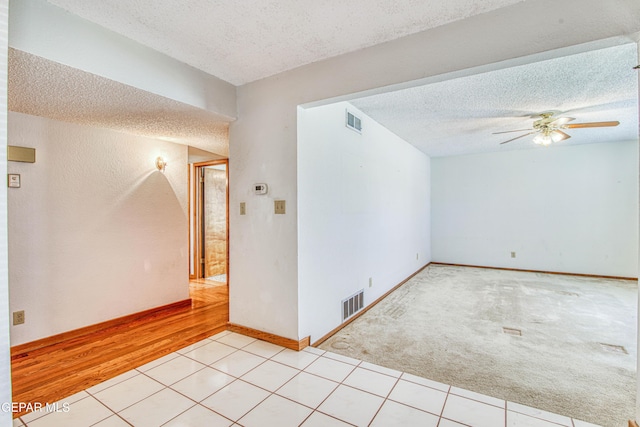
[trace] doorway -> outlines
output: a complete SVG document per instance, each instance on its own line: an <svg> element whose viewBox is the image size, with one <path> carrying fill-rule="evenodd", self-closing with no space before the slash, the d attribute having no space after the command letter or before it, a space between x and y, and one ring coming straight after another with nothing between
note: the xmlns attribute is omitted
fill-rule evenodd
<svg viewBox="0 0 640 427"><path fill-rule="evenodd" d="M222 160L200 163L194 163L190 169L191 183L191 204L193 211L190 229L191 255L190 279L212 281L228 284L228 253L228 160Z"/></svg>

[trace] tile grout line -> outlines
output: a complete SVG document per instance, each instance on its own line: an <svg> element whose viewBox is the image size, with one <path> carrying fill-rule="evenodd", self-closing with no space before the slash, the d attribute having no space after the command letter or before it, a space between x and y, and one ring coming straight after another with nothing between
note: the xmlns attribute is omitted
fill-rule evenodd
<svg viewBox="0 0 640 427"><path fill-rule="evenodd" d="M322 402L314 408L300 402L294 400L285 396L276 393L292 381L301 374L304 370L298 369L298 373L296 374L276 389L275 391L271 392L273 396L274 395L310 409L312 410L310 414L305 418L301 424L305 422L316 410L322 403ZM330 394L338 387L336 386ZM329 380L326 377L325 380ZM296 367L292 369L297 369Z"/></svg>
<svg viewBox="0 0 640 427"><path fill-rule="evenodd" d="M284 348L269 358L244 350L243 349L255 342L260 341L260 340L255 339L241 348L230 346L237 350L212 362L205 366L235 379L220 389L217 390L201 400L201 402L212 397L212 396L233 383L240 381L246 384L256 387L270 394L236 420L230 420L235 423L243 417L253 410L272 395L276 393L272 391L242 379L244 376L271 360L273 362L292 369L297 369L300 373L299 369L285 365L271 359L285 350ZM238 376L219 370L212 366L210 366L225 358L237 353L242 350L247 353L264 359L257 365ZM220 344L229 346L230 345L214 340L212 341ZM217 414L217 412L203 405L201 405ZM220 415L227 419L230 419L221 414ZM283 386L279 386L277 390ZM224 336L230 335L228 333ZM279 397L284 397L282 396L276 395ZM197 403L199 406L200 402ZM297 373L294 377L298 375Z"/></svg>
<svg viewBox="0 0 640 427"><path fill-rule="evenodd" d="M163 386L163 388L141 399L134 402L123 408L119 411L115 411L115 410L111 408L105 403L97 397L92 394L88 392L87 393L96 400L106 407L115 414L117 415L121 412L145 400L150 397L155 395L162 391L168 387L161 383L155 379L148 376L141 372L140 374Z"/></svg>
<svg viewBox="0 0 640 427"><path fill-rule="evenodd" d="M393 386L390 389L386 396L383 400L382 404L381 404L367 426L371 426L371 425L376 418L380 412L380 411L385 404L389 398L389 397L399 382L401 377L397 377L395 382Z"/></svg>
<svg viewBox="0 0 640 427"><path fill-rule="evenodd" d="M345 423L351 424L337 417L323 412L318 409L342 386L383 399L372 418L368 423L370 426L380 413L383 406L389 401L429 414L432 412L389 398L401 380L415 385L440 392L444 391L431 386L412 381L402 377L405 372L390 370L399 373L399 377L364 366L365 361L325 351L320 354L313 352L304 352L316 358L302 368L294 366L273 359L287 350L283 348L268 357L244 349L247 347L262 340L254 339L240 348L217 340L233 334L229 332L216 339L204 338L209 342L201 345L189 351L190 353L210 343L217 343L235 349L230 353L217 359L208 364L182 353L178 350L160 357L165 357L175 353L174 357L144 371L139 370L144 364L125 373L135 371L135 375L118 382L96 392L98 394L137 376L142 375L161 385L161 389L124 407L120 412L116 412L94 394L87 389L82 390L88 395L75 401L75 403L90 397L109 410L112 414L97 422L100 423L114 415L128 424L132 425L119 413L143 401L152 397L167 389L184 397L194 404L164 423L168 423L192 409L199 406L240 426L239 420L246 416L271 397L276 396L311 410L301 423L305 422L316 412ZM210 398L221 390L237 382L241 381L245 384L250 385L267 392L267 396L249 409L235 420L229 418L200 403ZM290 398L277 394L277 392L299 376L302 372L335 384L330 393L314 408ZM232 379L229 383L199 401L192 398L173 388L174 385L197 373L205 370L205 368L209 368L219 373L226 375ZM268 361L296 371L294 375L272 391L243 379L243 377L264 365ZM204 366L167 385L149 375L147 372L165 365L179 358L180 356ZM395 379L394 383L385 396L344 383L359 368L367 372ZM233 375L215 368L212 365L224 359L238 354L241 350L250 355L264 359L257 365L238 376ZM350 367L347 374L339 382L316 373L305 371L321 358L343 364ZM496 408L501 408L493 403L488 403L477 398L465 396L455 392L453 386L448 385L446 396L438 420L437 426L440 426L442 420L449 420L443 416L450 395ZM508 415L510 411L521 415L560 426L565 426L555 421L524 413L516 409L511 411L505 398L502 409L504 410L504 423L506 427L508 422ZM576 427L575 420L571 417L567 417L570 421L569 427ZM348 358L358 363L353 364L340 359L340 357ZM28 427L27 423L18 416L19 422ZM33 420L42 419L46 414ZM329 355L341 356L334 358ZM486 395L477 393L482 396L491 397ZM457 420L456 422L465 425Z"/></svg>
<svg viewBox="0 0 640 427"><path fill-rule="evenodd" d="M348 366L353 367L352 368L346 376L339 382L316 373L306 371L311 365L319 360L322 356L321 356L315 360L311 363L303 370L300 370L308 374L334 382L338 383L340 386L343 382L345 378L346 379L358 366L349 364L329 358L325 358L327 359L344 364Z"/></svg>
<svg viewBox="0 0 640 427"><path fill-rule="evenodd" d="M511 412L531 418L538 420L543 421L547 423L554 424L561 427L575 427L575 425L572 417L566 417L570 419L571 426L567 426L566 424L562 424L558 422L543 418L534 415L528 414L515 410L508 410L508 412ZM564 416L559 414L554 414L555 415L557 415Z"/></svg>
<svg viewBox="0 0 640 427"><path fill-rule="evenodd" d="M233 376L223 372L217 370L209 365L205 365L203 368L186 376L175 382L170 385L166 386L165 389L168 389L188 399L195 403L194 405L188 408L182 412L173 417L161 425L164 425L188 411L192 409L197 406L200 406L234 423L236 422L229 418L206 406L201 404L201 402L209 398L215 394L219 391L231 384L239 380L239 378ZM201 400L197 401L189 396L173 388L172 386L193 375L197 373L206 369L207 367L216 371L234 378L231 382L227 384L223 387L208 395Z"/></svg>
<svg viewBox="0 0 640 427"><path fill-rule="evenodd" d="M392 375L369 368L363 366L359 366L360 368L368 371L373 372L380 374L385 375L392 378L400 379L402 376L403 372L399 371L395 371L400 373L400 375L398 376ZM372 363L368 362L362 361L362 363L367 363L373 365ZM383 368L392 370L393 369L382 367Z"/></svg>
<svg viewBox="0 0 640 427"><path fill-rule="evenodd" d="M240 422L238 421L251 412L266 400L272 395L273 395L273 392L269 392L269 391L255 385L242 380L242 379L239 378L235 381L241 381L246 384L248 384L266 391L269 393L265 398L261 400L247 411L245 412L239 417L235 420L234 421L233 419L234 425L238 423ZM215 394L214 392L212 395ZM227 418L229 417L224 417Z"/></svg>
<svg viewBox="0 0 640 427"><path fill-rule="evenodd" d="M235 379L231 382L241 381L246 384L256 387L269 393L269 395L259 402L240 417L236 420L231 420L235 423L238 423L239 420L248 414L270 397L274 395L300 405L308 408L312 410L311 414L309 416L315 411L315 409L301 403L277 394L275 393L279 390L286 384L290 382L294 378L300 374L303 370L284 364L272 359L274 357L279 354L283 352L285 348L284 348L278 352L270 357L271 358L266 358L260 355L255 354L245 350L242 350L248 353L265 359L264 361L249 370L238 377L225 373ZM242 378L243 377L253 371L267 362L267 361L271 361L287 368L294 369L298 371L294 376L278 387L277 387L275 391L272 391L258 385L252 383ZM206 400L222 389L220 389L202 400ZM211 363L213 364L224 358L229 356L226 356ZM210 365L206 365L214 370L219 371ZM243 347L244 348L251 344L250 343ZM232 383L228 383L224 388ZM251 343L258 341L260 340L255 340ZM235 352L231 354L235 354Z"/></svg>
<svg viewBox="0 0 640 427"><path fill-rule="evenodd" d="M200 407L224 418L228 420L233 423L235 423L234 421L210 408L197 402L196 404L186 409L182 412L176 415L162 424L161 423L161 427L174 420L189 411L196 407ZM171 389L172 390L182 395L183 394L177 391L172 389ZM190 397L183 395L184 396L188 398ZM203 399L204 400L207 398Z"/></svg>
<svg viewBox="0 0 640 427"><path fill-rule="evenodd" d="M91 398L100 404L108 409L112 414L98 421L99 422L103 421L108 418L114 415L118 414L98 399L94 397L94 396L87 392L87 396L81 398L73 402L73 404ZM54 416L55 412L47 412L40 416L39 416L28 422L22 419L22 417L18 417L19 421L26 427L28 427L28 424L34 422L43 418L46 416ZM31 412L24 415L32 414L36 412L34 411ZM57 402L61 402L64 398L57 401ZM41 410L37 411L40 412ZM85 391L87 390L82 390Z"/></svg>
<svg viewBox="0 0 640 427"><path fill-rule="evenodd" d="M248 371L239 377L231 376L235 378L234 382L255 369L260 366L264 364L267 360L271 360L275 363L294 369L298 370L298 373L297 373L274 391L270 391L247 381L243 380L242 381L248 384L255 386L264 390L271 394L270 396L274 394L277 396L310 409L313 411L311 413L303 422L307 420L314 412L320 412L321 414L329 416L333 418L338 419L332 416L317 410L335 391L340 385L369 394L374 396L381 397L374 393L354 387L344 383L345 380L358 368L371 372L387 376L388 377L396 379L396 381L390 391L384 399L382 404L374 416L371 422L373 421L386 401L389 400L396 402L423 412L430 413L419 408L416 408L410 405L390 399L389 397L391 393L401 379L410 383L442 392L442 390L412 381L408 379L402 378L402 374L405 372L397 371L401 373L398 377L382 372L362 366L364 360L359 360L357 364L354 365L343 360L340 360L340 357L331 357L326 354L335 354L327 351L323 351L321 355L314 352L305 352L316 357L317 355L316 359L311 362L301 369L296 366L292 366L273 359L275 357L280 354L285 350L284 348L278 352L266 358L262 354L258 354L244 349L248 346L256 342L262 341L257 339L253 341L240 348L235 347L236 351L224 357L228 357L236 353L240 350L242 350L250 354L260 357L265 358L265 361ZM278 389L279 390L295 378L300 375L301 372L321 378L335 383L336 382L321 375L306 371L307 368L320 358L320 357L324 357L330 360L339 362L348 365L353 366L353 368L342 381L340 381L331 393L315 408L309 406L301 403L294 400L281 395L277 394ZM457 394L452 392L452 386L449 385L443 408L440 414L439 421L444 418L442 418L447 400L450 394L466 399L490 406L499 407L494 404L488 403L484 401L474 398ZM544 421L550 422L556 424L555 422L529 415L515 411L513 412L519 413L526 416ZM503 408L505 412L505 426L508 419L506 419L508 410L507 407L507 402L505 399ZM210 365L222 359L222 358L213 362L207 366L217 371L217 369ZM358 360L346 356L335 353L339 356L349 358L354 360ZM570 418L573 427L575 427L573 420L573 418ZM232 347L234 347L227 344L220 342L220 344L226 345ZM219 342L216 340L212 340L212 342ZM209 397L216 393L214 391ZM255 407L248 411L251 412ZM228 373L222 372L228 375ZM246 414L242 415L245 416Z"/></svg>
<svg viewBox="0 0 640 427"><path fill-rule="evenodd" d="M144 398L139 400L117 412L110 408L104 403L96 397L87 391L88 394L93 397L119 417L130 425L119 413L167 389L176 393L184 397L195 404L163 423L163 425L186 412L196 406L200 406L217 414L227 419L230 419L210 408L200 404L201 403L179 391L174 389L172 386L196 373L206 369L210 365L205 365L204 367L178 380L169 385L165 385L156 379L146 374L146 372L139 372L140 375L143 375L152 380L162 385L164 388L159 390ZM220 390L217 390L201 400L203 401L207 399ZM225 386L225 387L239 379L229 375L235 379ZM233 419L229 421L235 422ZM196 361L197 362L202 364L202 362ZM108 387L106 390L112 387ZM163 364L157 366L162 366Z"/></svg>
<svg viewBox="0 0 640 427"><path fill-rule="evenodd" d="M571 417L559 414L552 413L547 411L543 411L550 414L568 418L571 425L569 426L565 424L561 424L560 422L552 421L549 419L543 418L539 416L525 413L516 409L507 409L507 412L511 412L526 416L527 417L553 424L563 427L571 427L575 427L574 419ZM532 409L537 409L536 407ZM511 402L514 403L516 402Z"/></svg>
<svg viewBox="0 0 640 427"><path fill-rule="evenodd" d="M417 383L403 379L402 376L398 377L394 377L375 371L368 370L358 365L349 365L355 367L341 382L337 383L338 386L342 385L348 388L366 393L373 396L378 397L383 397L381 396L366 390L363 390L345 383L344 382L355 370L357 368L365 369L365 370L383 375L384 375L390 378L395 378L396 382L387 396L383 402L387 400L409 407L416 410L437 416L437 414L434 414L421 408L419 408L405 402L396 401L396 400L389 398L391 392L395 387L400 380L402 380L418 386L426 388L437 391L443 393L449 393L447 390L447 392ZM302 372L330 381L335 382L335 381L315 373L309 372L303 370ZM452 386L448 386L448 390L450 390ZM317 407L319 408L324 401ZM486 404L486 403L478 401L477 402ZM325 400L329 397L330 396L326 396ZM324 412L318 411L326 415ZM328 359L336 361L335 359ZM344 361L340 363L345 363ZM330 395L334 393L332 392Z"/></svg>
<svg viewBox="0 0 640 427"><path fill-rule="evenodd" d="M95 400L100 404L112 412L112 414L119 418L129 425L132 426L132 424L130 423L116 412L112 409L108 407L105 403L101 401L91 394L87 392L91 398L92 397ZM111 417L112 416L109 416L93 424L94 425L95 425Z"/></svg>
<svg viewBox="0 0 640 427"><path fill-rule="evenodd" d="M284 349L265 360L255 367L246 372L239 377L234 376L229 374L225 372L219 371L210 365L206 365L202 368L195 372L198 372L202 370L206 367L210 367L210 368L222 373L231 376L235 380L225 386L225 387L238 380L240 380L247 384L252 385L268 392L269 396L260 402L254 407L244 414L239 419L245 416L261 403L269 397L274 394L279 397L283 398L292 402L308 408L312 410L311 414L305 419L309 418L313 412L316 412L317 410L332 393L336 390L338 386L343 385L352 389L361 391L374 396L380 397L379 395L372 393L368 391L357 388L343 382L358 368L360 368L368 371L387 376L396 380L393 386L384 399L382 405L378 409L378 410L371 421L372 423L375 418L384 404L388 400L392 400L389 397L391 393L401 379L402 373L400 377L395 377L376 371L371 370L361 366L363 362L361 361L356 365L352 365L345 362L328 357L326 358L331 360L340 362L353 367L349 373L338 385L316 408L310 407L309 406L288 398L284 396L280 396L277 392L279 390L287 384L302 372L304 372L310 375L313 375L318 377L329 381L333 381L325 377L308 372L304 371L304 369L300 369L283 364L277 361L273 360L274 363L277 363L290 368L298 370L298 371L295 375L280 386L274 391L269 390L247 381L242 379L242 377L265 363L268 360L272 360L272 358L283 351ZM444 411L444 406L449 395L449 394L453 394L457 396L491 406L495 406L482 401L466 397L467 396L460 396L456 394L451 392L452 387L450 385L449 387L443 408L441 412L440 419L442 419L442 415ZM423 412L429 413L429 412L412 406L405 403L400 402L396 402ZM442 391L432 387L424 386L426 385L410 382L412 381L405 380L405 381L438 391ZM212 364L224 358L236 353L242 349L238 349L230 354L224 357L213 362ZM183 394L176 390L174 390L170 385L165 387L170 389L184 396ZM145 373L146 372L140 372L144 375L154 380L155 381L159 382ZM506 422L506 407L507 403L505 400L505 405L503 409L505 410L505 424ZM191 374L173 383L172 385L191 375L195 374L191 372ZM212 396L220 390L216 391L204 399L205 400ZM190 400L194 401L196 405L200 405L200 402L196 402L187 396L186 397ZM259 357L264 357L260 355L253 353L249 353ZM229 420L229 418L223 416L224 415L218 414L220 415ZM319 411L317 411L325 415L329 415ZM307 367L311 365L314 362L311 362ZM203 363L202 362L195 360L199 363ZM206 407L206 409L211 410L210 408ZM164 363L167 363L173 359L172 359ZM218 412L212 411L217 414ZM526 413L521 415L527 415ZM537 418L536 416L532 418ZM546 419L542 421L547 421Z"/></svg>
<svg viewBox="0 0 640 427"><path fill-rule="evenodd" d="M241 350L241 349L222 343L220 343L214 340L212 343L217 343L225 346L234 349L232 352L215 360L208 364L192 357L188 356L185 354L179 354L182 356L194 361L202 364L206 366L210 366L210 365L219 361L220 360L230 356L236 353ZM204 345L190 351L189 353L207 345L207 344ZM170 361L167 361L157 366L160 366ZM150 370L156 368L155 366L154 368L148 369ZM145 372L139 371L143 374Z"/></svg>
<svg viewBox="0 0 640 427"><path fill-rule="evenodd" d="M203 366L195 371L194 371L174 382L166 385L159 380L148 374L146 373L150 370L157 368L155 367L144 372L141 372L141 374L146 376L151 379L152 379L169 388L173 385L205 369L210 366L203 363L194 359L186 358L192 360L199 364L204 365ZM170 362L176 359L177 359L177 357L167 362L166 363ZM165 365L164 364L157 366L159 367L163 365Z"/></svg>
<svg viewBox="0 0 640 427"><path fill-rule="evenodd" d="M482 404L484 405L502 409L505 411L505 426L506 424L506 399L505 402L505 407L501 408L495 405L489 404L485 402L475 399L470 398L453 393L449 390L445 399L445 403L444 403L440 418L442 419L451 421L464 426L471 427L472 426L461 421L451 419L443 417L445 407L447 402L450 395ZM450 386L450 390L454 387ZM490 397L492 396L487 396ZM542 420L545 421L547 420Z"/></svg>
<svg viewBox="0 0 640 427"><path fill-rule="evenodd" d="M348 365L354 368L344 377L342 381L338 382L329 379L321 376L310 372L302 371L300 372L305 372L308 374L331 381L337 384L331 392L321 401L313 412L317 412L324 415L348 424L353 425L353 424L341 419L334 416L321 411L318 409L330 398L328 397L332 396L336 391L342 385L348 386L345 384L343 384L344 381L358 366ZM326 351L322 355L317 358L316 361L325 355ZM335 359L327 358L331 360L336 361ZM340 363L345 363L344 361Z"/></svg>
<svg viewBox="0 0 640 427"><path fill-rule="evenodd" d="M356 365L355 366L365 370L387 376L392 378L396 378L407 382L434 390L442 392L466 399L487 405L499 408L506 410L507 400L499 399L504 401L504 406L502 407L498 406L495 404L484 401L477 398L461 395L451 390L455 387L448 384L442 384L447 386L447 391L442 390L437 388L404 378L403 375L405 372L399 371L401 376L397 377L391 375L361 366L359 365L365 361L360 361L360 364ZM493 399L498 399L498 398L480 393L477 393L486 397L495 398ZM396 403L401 403L407 406L413 406L400 402ZM334 359L327 357L332 360L340 361L341 360ZM548 421L541 418L538 418L544 421ZM466 390L471 392L476 393L471 390ZM345 384L346 387L350 385ZM424 410L423 410L423 412L429 412ZM349 363L343 362L341 362L347 364ZM319 377L327 379L321 376ZM422 410L418 408L414 409ZM391 400L395 402L392 398ZM526 413L522 415L527 415ZM462 389L460 390L464 390L466 389ZM371 362L366 362L369 363ZM314 373L309 373L312 374ZM427 379L429 378L424 378ZM354 388L356 387L351 387ZM374 393L369 393L372 394ZM538 417L533 417L536 418Z"/></svg>
<svg viewBox="0 0 640 427"><path fill-rule="evenodd" d="M191 409L195 406L200 406L224 418L229 420L234 423L236 421L222 414L207 406L202 404L203 401L208 399L212 397L212 396L233 383L239 381L240 379L232 376L234 379L223 387L208 395L198 402L186 395L177 390L170 387L166 387L177 393L197 403L183 412L183 413ZM210 368L213 369L215 368Z"/></svg>
<svg viewBox="0 0 640 427"><path fill-rule="evenodd" d="M454 396L462 398L473 401L497 408L503 409L506 411L507 400L504 400L505 404L504 407L497 406L496 404L488 403L484 401L480 400L476 398L465 396L455 392L450 392L450 394L454 395ZM474 392L470 390L462 389L463 390L470 391L473 393L479 394L483 396L495 399L502 400L504 399L502 399L496 398L492 396L485 395L481 393ZM450 388L455 388L452 386L450 386Z"/></svg>
<svg viewBox="0 0 640 427"><path fill-rule="evenodd" d="M442 383L438 383L447 387L447 391L443 390L414 381L408 379L403 376L406 372L402 372L401 375L400 379L409 383L422 386L427 388L449 394L449 390L453 387L452 386L447 384ZM413 374L408 374L411 375ZM434 380L429 380L432 381Z"/></svg>
<svg viewBox="0 0 640 427"><path fill-rule="evenodd" d="M78 400L75 403L88 398L91 398L110 411L112 415L109 415L103 419L99 420L98 423L107 419L114 415L130 425L132 425L119 414L121 412L163 391L168 389L184 397L194 403L194 404L179 414L171 418L172 419L180 415L198 405L226 418L229 419L205 406L186 395L172 388L173 385L196 373L201 371L208 367L217 371L229 375L235 379L230 384L238 380L240 378L220 371L210 366L212 364L224 358L232 355L255 342L259 340L254 340L240 348L226 344L217 340L207 337L200 341L208 340L211 343L216 342L218 343L234 349L234 351L223 357L214 361L210 364L206 364L201 361L185 355L179 352L180 349L162 356L156 360L174 354L176 355L170 359L163 362L144 371L138 369L146 365L146 364L133 368L129 371L125 372L122 375L132 371L137 373L131 377L118 382L96 392L96 394L110 389L113 387L123 383L139 375L142 375L151 380L161 385L163 388L139 400L137 400L125 407L118 412L111 408L104 402L94 394L87 389L82 390L88 395ZM182 356L204 366L193 372L168 385L167 385L147 374L148 371L158 368L168 363L177 359ZM264 358L265 359L259 366L270 359L247 351L247 353ZM26 427L28 427L27 423L20 417L18 417L20 423L21 423ZM190 352L195 350L208 344L208 342L189 351ZM220 390L217 391L206 397L202 400L205 400ZM49 414L45 414L34 419L34 421ZM231 333L227 333L219 338L229 335ZM279 354L282 350L281 350L275 354ZM266 391L271 393L268 389ZM154 361L148 362L153 363ZM109 379L104 381L109 381ZM59 400L64 400L64 398Z"/></svg>
<svg viewBox="0 0 640 427"><path fill-rule="evenodd" d="M438 422L437 427L439 427L441 420L442 422L444 410L447 403L447 402L452 386L449 386L449 387L446 393L445 399L443 403L442 409L441 409Z"/></svg>

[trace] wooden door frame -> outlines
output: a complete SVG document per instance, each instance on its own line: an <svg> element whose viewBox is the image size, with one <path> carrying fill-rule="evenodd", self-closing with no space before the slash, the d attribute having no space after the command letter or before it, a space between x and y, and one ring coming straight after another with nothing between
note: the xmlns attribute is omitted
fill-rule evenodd
<svg viewBox="0 0 640 427"><path fill-rule="evenodd" d="M201 172L204 167L224 164L226 166L225 170L226 182L225 191L226 207L225 211L226 217L226 263L227 285L229 282L229 170L228 159L218 160L194 163L190 165L192 173L190 173L189 178L190 198L193 197L193 212L189 213L190 222L189 231L189 243L196 245L193 249L194 259L194 275L190 274L190 279L198 279L203 277L203 265L200 261L204 256L202 249L202 237L203 233L202 226L202 219L203 199L204 195L201 190L200 182ZM188 207L191 209L191 202ZM190 226L195 223L195 227ZM195 236L191 235L193 231Z"/></svg>

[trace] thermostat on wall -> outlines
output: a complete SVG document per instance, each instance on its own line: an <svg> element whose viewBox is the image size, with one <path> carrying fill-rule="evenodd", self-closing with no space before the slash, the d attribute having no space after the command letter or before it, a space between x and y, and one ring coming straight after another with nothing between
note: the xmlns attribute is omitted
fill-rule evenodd
<svg viewBox="0 0 640 427"><path fill-rule="evenodd" d="M254 193L257 195L262 195L267 194L268 190L268 188L267 184L263 183L259 183L254 185Z"/></svg>

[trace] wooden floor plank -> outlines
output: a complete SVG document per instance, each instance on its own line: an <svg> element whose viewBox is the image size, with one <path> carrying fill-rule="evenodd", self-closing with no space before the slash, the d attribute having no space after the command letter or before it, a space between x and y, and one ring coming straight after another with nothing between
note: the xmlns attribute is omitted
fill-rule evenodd
<svg viewBox="0 0 640 427"><path fill-rule="evenodd" d="M47 346L12 355L12 371L13 401L29 403L52 403L199 341L225 329L229 319L228 306L228 287L223 284L213 285L206 283L192 283L190 290L192 301L191 307L181 307L140 317L126 324L117 325Z"/></svg>

